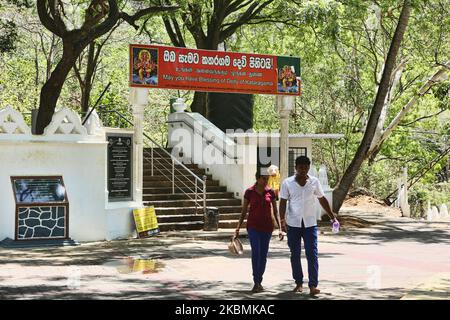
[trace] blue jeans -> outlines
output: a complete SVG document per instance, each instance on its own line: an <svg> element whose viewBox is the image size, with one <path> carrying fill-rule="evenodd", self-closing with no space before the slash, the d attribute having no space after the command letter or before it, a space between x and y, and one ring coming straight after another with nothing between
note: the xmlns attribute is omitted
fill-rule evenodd
<svg viewBox="0 0 450 320"><path fill-rule="evenodd" d="M262 283L263 275L265 270L269 245L272 233L270 232L263 232L257 231L254 229L250 228L247 230L251 248L253 277L254 283Z"/></svg>
<svg viewBox="0 0 450 320"><path fill-rule="evenodd" d="M298 284L303 284L303 272L301 264L301 239L303 238L308 266L308 276L309 280L308 285L310 287L318 287L318 260L317 237L317 226L305 228L303 221L302 222L302 228L287 226L288 245L291 252L291 258L290 256L292 271L292 275L297 285Z"/></svg>

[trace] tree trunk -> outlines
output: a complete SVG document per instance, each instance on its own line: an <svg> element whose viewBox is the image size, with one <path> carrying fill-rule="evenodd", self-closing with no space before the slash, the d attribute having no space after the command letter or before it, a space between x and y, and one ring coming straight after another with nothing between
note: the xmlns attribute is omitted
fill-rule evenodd
<svg viewBox="0 0 450 320"><path fill-rule="evenodd" d="M377 126L384 104L387 95L389 90L390 81L400 46L407 26L410 14L410 0L405 0L390 47L386 60L384 69L380 84L378 89L376 98L367 125L364 136L353 159L333 192L333 211L338 212L341 207L350 188L359 172L360 169L367 156L376 131Z"/></svg>
<svg viewBox="0 0 450 320"><path fill-rule="evenodd" d="M80 86L82 86L81 108L83 115L87 114L89 107L90 97L92 89L93 80L93 76L95 68L97 62L95 58L95 43L89 43L89 49L86 69L86 73L84 79L85 79L83 85L80 82ZM100 50L100 48L97 49Z"/></svg>
<svg viewBox="0 0 450 320"><path fill-rule="evenodd" d="M88 113L89 109L90 96L91 94L92 84L88 83L86 83L86 87L82 90L81 105L81 110L83 115L85 115Z"/></svg>
<svg viewBox="0 0 450 320"><path fill-rule="evenodd" d="M208 92L205 92L195 91L193 101L191 104L191 111L193 112L197 112L204 116L205 118L209 119L208 114ZM217 51L218 47L218 43L217 43L212 40L197 48L207 50L213 50Z"/></svg>
<svg viewBox="0 0 450 320"><path fill-rule="evenodd" d="M193 102L191 104L191 111L194 112L200 113L202 115L206 118L207 118L207 113L208 93L206 92L202 92L196 91L194 94Z"/></svg>
<svg viewBox="0 0 450 320"><path fill-rule="evenodd" d="M77 52L72 48L64 48L63 55L47 82L44 85L41 90L39 108L36 126L36 134L43 134L45 128L51 121L56 107L57 101L59 97L66 78L74 64L81 51Z"/></svg>

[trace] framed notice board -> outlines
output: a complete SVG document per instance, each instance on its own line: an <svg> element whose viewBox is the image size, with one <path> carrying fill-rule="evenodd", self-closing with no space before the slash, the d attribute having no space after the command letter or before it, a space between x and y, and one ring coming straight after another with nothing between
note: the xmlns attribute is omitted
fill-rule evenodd
<svg viewBox="0 0 450 320"><path fill-rule="evenodd" d="M116 133L112 134L107 134L108 147L107 156L107 174L108 178L107 183L109 194L108 199L110 202L125 201L131 201L133 198L133 173L132 169L133 165L133 134L121 134Z"/></svg>
<svg viewBox="0 0 450 320"><path fill-rule="evenodd" d="M11 181L16 205L15 234L15 240L52 239L64 239L68 238L69 203L66 190L62 176L12 176Z"/></svg>

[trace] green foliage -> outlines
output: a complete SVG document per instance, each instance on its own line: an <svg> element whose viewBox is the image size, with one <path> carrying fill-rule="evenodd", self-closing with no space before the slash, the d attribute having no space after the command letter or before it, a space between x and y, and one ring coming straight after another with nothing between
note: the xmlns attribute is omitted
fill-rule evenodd
<svg viewBox="0 0 450 320"><path fill-rule="evenodd" d="M412 216L416 218L425 217L429 205L439 207L443 204L447 204L447 207L450 202L450 183L442 183L434 185L426 184L419 184L412 187L409 192L408 196L411 209Z"/></svg>
<svg viewBox="0 0 450 320"><path fill-rule="evenodd" d="M0 21L0 53L4 53L12 51L14 51L16 47L16 42L18 38L17 29L17 28L16 24L12 21L5 21L7 22Z"/></svg>

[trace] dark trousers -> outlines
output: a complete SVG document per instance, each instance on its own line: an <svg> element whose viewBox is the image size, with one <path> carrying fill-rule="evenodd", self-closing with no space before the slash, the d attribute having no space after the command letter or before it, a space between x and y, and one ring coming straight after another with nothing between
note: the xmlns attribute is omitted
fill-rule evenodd
<svg viewBox="0 0 450 320"><path fill-rule="evenodd" d="M308 276L309 280L308 285L310 287L318 287L318 260L317 237L317 226L307 228L306 229L302 220L302 228L288 226L287 229L288 245L291 252L291 258L290 256L292 271L292 275L297 285L298 284L303 284L303 272L301 264L301 239L303 238L308 266Z"/></svg>
<svg viewBox="0 0 450 320"><path fill-rule="evenodd" d="M254 229L250 228L247 230L251 248L252 262L253 277L254 283L262 283L263 275L265 270L269 245L272 233L270 232L263 232L257 231Z"/></svg>

